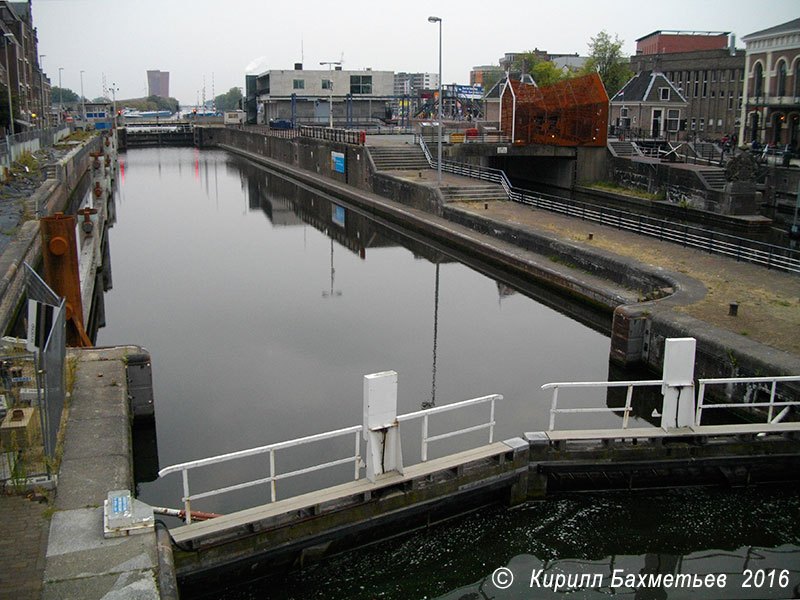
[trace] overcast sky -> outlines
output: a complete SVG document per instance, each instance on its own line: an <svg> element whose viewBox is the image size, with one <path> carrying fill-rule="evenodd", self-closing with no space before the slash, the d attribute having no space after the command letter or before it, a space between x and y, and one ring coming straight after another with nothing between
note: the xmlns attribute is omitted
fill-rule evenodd
<svg viewBox="0 0 800 600"><path fill-rule="evenodd" d="M215 95L244 84L246 70L289 69L302 60L306 69L320 69L319 62L344 60L344 68L417 72L438 70L438 26L427 22L429 14L443 18L443 83L468 83L471 66L497 63L503 53L537 48L554 53L587 53L588 40L602 30L620 36L625 54L634 54L636 39L658 29L731 31L738 37L800 17L800 2L793 0L673 0L658 3L647 0L507 0L501 3L484 0L405 2L329 0L33 0L33 15L45 72L57 86L60 66L62 86L80 92L80 73L83 69L84 94L90 99L102 95L104 74L109 88L115 82L119 99L146 96L146 70L170 71L170 95L191 106L200 97L212 98L212 76Z"/></svg>

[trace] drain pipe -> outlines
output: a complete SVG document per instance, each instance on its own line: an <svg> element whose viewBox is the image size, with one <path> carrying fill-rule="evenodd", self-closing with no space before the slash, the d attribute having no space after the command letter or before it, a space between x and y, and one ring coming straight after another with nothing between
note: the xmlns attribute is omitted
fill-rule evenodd
<svg viewBox="0 0 800 600"><path fill-rule="evenodd" d="M168 529L162 522L156 521L156 529L158 565L158 583L159 595L161 600L179 600L177 580L172 546Z"/></svg>

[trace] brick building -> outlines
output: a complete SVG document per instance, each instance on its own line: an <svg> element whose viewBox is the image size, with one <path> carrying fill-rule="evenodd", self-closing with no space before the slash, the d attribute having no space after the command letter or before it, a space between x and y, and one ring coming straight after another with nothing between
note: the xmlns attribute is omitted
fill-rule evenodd
<svg viewBox="0 0 800 600"><path fill-rule="evenodd" d="M689 31L657 30L637 40L636 54L664 54L704 50L721 49L727 46L729 32Z"/></svg>
<svg viewBox="0 0 800 600"><path fill-rule="evenodd" d="M29 129L47 127L51 109L51 89L49 80L42 71L39 60L37 31L33 26L31 0L24 2L10 2L4 0L0 2L0 37L4 46L0 52L3 84L11 86L13 109L15 116L15 131L19 132Z"/></svg>
<svg viewBox="0 0 800 600"><path fill-rule="evenodd" d="M724 48L649 54L641 54L631 57L631 68L636 73L650 70L663 73L685 98L687 102L679 139L718 139L738 132L744 82L745 52L731 47ZM696 35L691 38L697 43L699 36Z"/></svg>
<svg viewBox="0 0 800 600"><path fill-rule="evenodd" d="M755 140L763 144L774 143L777 147L792 143L797 150L800 140L800 19L796 19L777 26L743 36L746 47L746 81L744 102L741 108L740 140L749 142Z"/></svg>
<svg viewBox="0 0 800 600"><path fill-rule="evenodd" d="M687 101L676 87L663 73L652 71L642 71L629 80L610 101L609 125L611 124L613 133L622 136L650 137L676 140L679 133L680 123L684 120Z"/></svg>

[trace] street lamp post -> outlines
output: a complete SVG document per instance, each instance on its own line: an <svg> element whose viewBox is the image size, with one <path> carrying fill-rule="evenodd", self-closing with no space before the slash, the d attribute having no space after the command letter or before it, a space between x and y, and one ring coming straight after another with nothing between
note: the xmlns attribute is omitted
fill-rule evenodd
<svg viewBox="0 0 800 600"><path fill-rule="evenodd" d="M328 65L329 67L329 127L333 129L333 116L332 93L333 88L332 73L332 67L335 65L342 65L341 61L331 61L329 62L320 62L320 65Z"/></svg>
<svg viewBox="0 0 800 600"><path fill-rule="evenodd" d="M112 112L113 118L116 124L117 114L116 107L115 92L117 91L116 84L112 82L110 90L112 93Z"/></svg>
<svg viewBox="0 0 800 600"><path fill-rule="evenodd" d="M439 23L439 74L438 122L437 145L437 183L441 187L442 179L442 106L443 102L442 89L442 18L434 16L429 16L428 21L432 23Z"/></svg>
<svg viewBox="0 0 800 600"><path fill-rule="evenodd" d="M15 135L15 131L13 110L10 79L10 66L8 56L8 45L11 39L16 43L14 35L10 33L3 34L5 50L6 76L6 80L8 95L9 115L11 135Z"/></svg>
<svg viewBox="0 0 800 600"><path fill-rule="evenodd" d="M43 79L44 75L43 64L43 60L47 55L39 55L40 81L40 94L41 100L40 121L42 125L43 130L46 126L46 118L45 103L44 86Z"/></svg>
<svg viewBox="0 0 800 600"><path fill-rule="evenodd" d="M82 120L82 126L85 131L86 128L86 121L85 100L83 88L83 75L84 71L82 69L80 72L81 100L82 108L81 122Z"/></svg>
<svg viewBox="0 0 800 600"><path fill-rule="evenodd" d="M61 77L61 73L65 68L58 68L59 78L59 107L58 124L60 125L62 120L63 112L63 91Z"/></svg>

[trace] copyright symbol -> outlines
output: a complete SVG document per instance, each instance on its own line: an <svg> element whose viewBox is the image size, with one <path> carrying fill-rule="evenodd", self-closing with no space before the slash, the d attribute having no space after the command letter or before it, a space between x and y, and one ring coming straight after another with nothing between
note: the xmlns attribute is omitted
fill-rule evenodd
<svg viewBox="0 0 800 600"><path fill-rule="evenodd" d="M514 577L512 571L505 567L500 567L494 571L491 577L494 586L499 589L507 589L512 585Z"/></svg>

